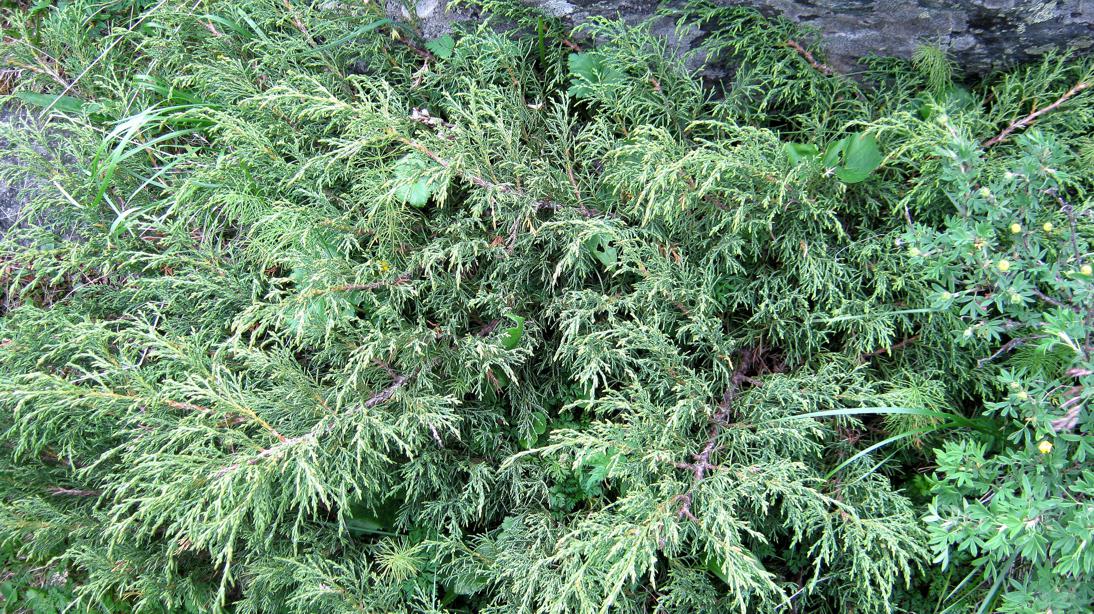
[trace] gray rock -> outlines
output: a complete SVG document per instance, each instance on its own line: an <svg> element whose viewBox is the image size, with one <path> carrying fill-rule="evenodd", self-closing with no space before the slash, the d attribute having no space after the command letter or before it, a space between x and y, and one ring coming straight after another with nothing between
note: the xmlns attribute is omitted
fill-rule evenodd
<svg viewBox="0 0 1094 614"><path fill-rule="evenodd" d="M909 57L920 43L936 44L949 51L961 69L970 74L980 75L1032 60L1052 50L1072 49L1089 52L1094 46L1094 0L754 0L750 2L717 0L719 4L750 6L770 16L780 15L794 22L817 30L821 35L830 65L841 71L854 70L857 59L872 54ZM523 0L574 25L593 15L620 16L631 22L645 19L666 3L653 0ZM469 11L449 11L444 0L419 0L416 4L416 17L425 36L433 37L448 31L454 21L475 18Z"/></svg>
<svg viewBox="0 0 1094 614"><path fill-rule="evenodd" d="M4 173L0 173L0 237L17 222L19 213L29 196L29 186L25 180L9 180ZM0 125L11 125L16 129L25 119L24 114L10 107L0 105ZM19 160L10 153L9 143L5 140L0 129L0 167L19 164Z"/></svg>

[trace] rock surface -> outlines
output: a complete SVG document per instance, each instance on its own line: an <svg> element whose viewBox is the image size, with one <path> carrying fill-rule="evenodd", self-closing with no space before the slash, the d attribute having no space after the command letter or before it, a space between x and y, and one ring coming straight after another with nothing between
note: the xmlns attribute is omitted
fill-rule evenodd
<svg viewBox="0 0 1094 614"><path fill-rule="evenodd" d="M1071 48L1084 52L1094 51L1094 0L754 0L749 2L716 0L718 4L751 6L770 16L780 15L792 21L819 31L831 65L840 70L853 70L856 59L871 54L910 57L918 44L925 43L936 44L949 51L961 69L971 74L982 74L1031 60L1051 50ZM652 0L523 0L571 23L577 23L593 15L621 16L631 22L645 19L666 3ZM445 0L419 0L415 6L425 36L432 37L447 31L453 21L475 18L469 12L448 10ZM392 7L403 3L392 0Z"/></svg>
<svg viewBox="0 0 1094 614"><path fill-rule="evenodd" d="M0 236L17 222L19 212L28 195L28 186L25 182L19 181L10 182L0 173ZM18 125L23 119L22 114L6 106L0 106L0 124L7 124ZM0 135L0 166L18 164L18 160L9 153L9 145Z"/></svg>

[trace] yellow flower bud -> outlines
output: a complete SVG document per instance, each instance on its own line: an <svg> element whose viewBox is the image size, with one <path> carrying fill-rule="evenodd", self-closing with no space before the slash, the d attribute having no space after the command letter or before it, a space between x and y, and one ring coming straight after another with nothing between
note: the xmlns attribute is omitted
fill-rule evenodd
<svg viewBox="0 0 1094 614"><path fill-rule="evenodd" d="M915 257L917 257L921 255L921 251L917 248L915 247L911 247L908 252L910 256Z"/></svg>
<svg viewBox="0 0 1094 614"><path fill-rule="evenodd" d="M1010 232L1013 234L1018 234L1022 232L1022 226L1018 223L1012 223L1009 228L1010 228Z"/></svg>
<svg viewBox="0 0 1094 614"><path fill-rule="evenodd" d="M1029 396L1027 392L1023 390L1017 393L1017 398L1021 401L1023 401L1028 400Z"/></svg>
<svg viewBox="0 0 1094 614"><path fill-rule="evenodd" d="M1054 228L1054 225L1050 222L1045 222L1042 227L1043 227L1043 230L1047 233L1051 232Z"/></svg>
<svg viewBox="0 0 1094 614"><path fill-rule="evenodd" d="M1047 440L1042 440L1038 445L1038 450L1043 454L1049 454L1053 448L1053 444Z"/></svg>
<svg viewBox="0 0 1094 614"><path fill-rule="evenodd" d="M1004 273L1008 271L1010 267L1009 260L1003 259L998 262L996 266L999 271Z"/></svg>
<svg viewBox="0 0 1094 614"><path fill-rule="evenodd" d="M1080 273L1085 276L1091 276L1094 271L1090 264L1083 264L1080 269Z"/></svg>

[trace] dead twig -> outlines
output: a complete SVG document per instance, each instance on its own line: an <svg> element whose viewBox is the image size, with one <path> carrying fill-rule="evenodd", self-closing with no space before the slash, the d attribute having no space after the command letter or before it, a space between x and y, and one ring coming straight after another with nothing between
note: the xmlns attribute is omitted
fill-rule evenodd
<svg viewBox="0 0 1094 614"><path fill-rule="evenodd" d="M891 354L893 350L898 350L902 349L908 345L913 343L919 339L919 335L916 334L890 346L878 349L861 355L860 360L866 360L870 358L884 354Z"/></svg>
<svg viewBox="0 0 1094 614"><path fill-rule="evenodd" d="M50 494L60 496L89 497L97 497L101 495L101 491L93 490L74 489L58 487L50 487L45 490Z"/></svg>
<svg viewBox="0 0 1094 614"><path fill-rule="evenodd" d="M716 412L711 418L707 441L702 450L694 455L692 463L677 463L675 467L690 471L694 478L688 492L675 497L680 504L678 516L699 523L691 511L694 492L698 486L717 466L711 463L711 457L717 449L717 440L733 412L733 403L740 393L743 384L749 383L757 387L763 383L746 374L760 364L762 351L757 349L747 349L742 351L740 360L733 374Z"/></svg>
<svg viewBox="0 0 1094 614"><path fill-rule="evenodd" d="M1028 341L1044 338L1046 335L1036 335L1028 337L1019 337L1010 340L991 355L985 358L980 359L976 362L978 368L994 360L1002 355L1010 352Z"/></svg>
<svg viewBox="0 0 1094 614"><path fill-rule="evenodd" d="M1077 94L1091 86L1091 84L1086 82L1079 82L1065 93L1053 103L1047 106L1032 112L1028 115L1013 122L1005 128L998 134L982 143L983 148L989 148L1003 141L1014 131L1026 127L1043 115L1052 111Z"/></svg>
<svg viewBox="0 0 1094 614"><path fill-rule="evenodd" d="M816 60L812 53L807 50L799 43L792 39L788 39L785 44L789 47L793 49L817 71L827 76L833 75L836 71L831 67Z"/></svg>

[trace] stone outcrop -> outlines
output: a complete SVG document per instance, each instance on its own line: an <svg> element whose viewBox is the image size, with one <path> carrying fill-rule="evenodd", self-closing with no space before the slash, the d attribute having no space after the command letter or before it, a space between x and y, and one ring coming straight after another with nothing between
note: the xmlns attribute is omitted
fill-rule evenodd
<svg viewBox="0 0 1094 614"><path fill-rule="evenodd" d="M1094 51L1094 0L758 0L748 1L716 0L720 4L750 6L769 16L780 15L792 21L819 31L831 65L840 70L852 70L857 59L870 54L910 57L917 45L930 42L948 50L960 68L970 74L983 74L1034 59L1050 50L1071 48L1081 51ZM570 23L577 23L593 15L620 16L629 21L646 19L665 3L654 0L524 0ZM426 36L439 35L448 29L453 21L476 18L471 13L448 10L445 0L418 0L416 10Z"/></svg>

